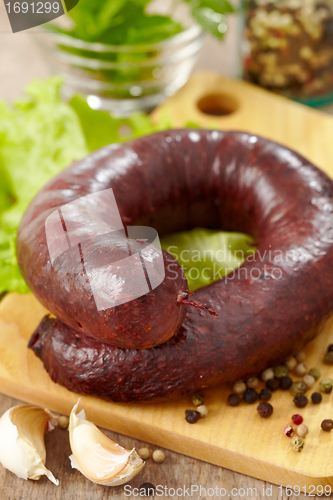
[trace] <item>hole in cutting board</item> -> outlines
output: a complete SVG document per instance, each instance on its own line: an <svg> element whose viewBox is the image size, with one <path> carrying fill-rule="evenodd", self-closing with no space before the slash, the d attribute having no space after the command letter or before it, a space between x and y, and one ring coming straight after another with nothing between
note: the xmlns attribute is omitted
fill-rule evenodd
<svg viewBox="0 0 333 500"><path fill-rule="evenodd" d="M238 109L239 105L238 101L231 95L219 93L220 94L209 94L204 96L198 100L197 105L198 109L203 113L213 116L223 116L230 115Z"/></svg>

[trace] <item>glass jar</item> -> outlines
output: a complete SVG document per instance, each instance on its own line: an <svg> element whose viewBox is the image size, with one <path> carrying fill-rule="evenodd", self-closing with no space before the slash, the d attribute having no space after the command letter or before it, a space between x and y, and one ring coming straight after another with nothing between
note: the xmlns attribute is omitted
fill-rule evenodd
<svg viewBox="0 0 333 500"><path fill-rule="evenodd" d="M333 0L243 0L243 14L242 65L244 79L272 91L312 106L319 106L333 102Z"/></svg>
<svg viewBox="0 0 333 500"><path fill-rule="evenodd" d="M58 32L45 25L48 29L40 30L36 35L54 72L59 73L64 77L63 93L65 98L69 98L74 94L78 92L86 96L88 104L94 109L110 111L116 117L124 117L136 111L148 111L158 105L167 97L173 94L186 83L195 64L204 40L203 32L198 25L193 25L187 29L161 42L149 45L124 46L115 46L98 43L89 43Z"/></svg>

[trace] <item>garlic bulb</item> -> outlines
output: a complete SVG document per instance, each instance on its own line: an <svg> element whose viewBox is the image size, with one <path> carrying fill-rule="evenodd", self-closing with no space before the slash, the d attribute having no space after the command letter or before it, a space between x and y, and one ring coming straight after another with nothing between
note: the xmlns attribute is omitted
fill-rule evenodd
<svg viewBox="0 0 333 500"><path fill-rule="evenodd" d="M0 419L0 463L6 468L22 479L31 479L38 480L42 475L46 475L54 484L58 485L59 481L55 479L52 473L45 467L46 455L44 440L44 435L47 430L52 414L46 410L30 405L20 405L7 410Z"/></svg>
<svg viewBox="0 0 333 500"><path fill-rule="evenodd" d="M85 477L95 483L107 486L115 486L123 484L127 482L135 476L144 467L144 462L138 455L134 449L130 451L122 447L110 439L104 434L91 422L87 421L84 410L76 414L80 399L72 410L70 417L69 429L70 445L73 454L69 457L71 461L72 468L79 470Z"/></svg>

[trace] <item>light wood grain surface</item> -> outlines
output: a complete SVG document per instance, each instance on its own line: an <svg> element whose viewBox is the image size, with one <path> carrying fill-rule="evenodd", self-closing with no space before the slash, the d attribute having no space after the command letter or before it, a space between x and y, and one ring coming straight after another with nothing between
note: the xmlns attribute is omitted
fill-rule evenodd
<svg viewBox="0 0 333 500"><path fill-rule="evenodd" d="M77 472L72 470L68 458L70 453L66 431L56 430L46 436L47 456L47 465L61 482L59 487L55 487L44 477L38 482L20 480L0 466L0 500L34 500L49 499L76 500L105 499L110 497L125 498L123 488L107 488L91 484ZM201 485L207 489L211 487L225 488L227 497L239 499L244 498L262 499L269 498L278 499L287 497L284 490L282 496L278 487L258 480L166 450L166 461L162 464L155 464L150 460L140 475L132 481L133 487L138 487L144 482L151 482L155 485L159 484L171 488L188 487L192 485ZM14 36L10 33L4 10L4 6L1 1L0 6L0 98L11 100L20 94L24 85L34 77L46 77L50 72L47 62L43 59L40 51L29 34L18 34ZM208 38L197 67L220 71L227 75L235 75L236 31L231 29L226 43L223 47ZM110 437L128 448L139 447L142 443L134 439L107 432ZM0 414L19 402L9 397L0 396ZM215 494L213 496L194 494L192 498L222 498ZM304 494L297 496L293 495L289 498L306 499ZM264 495L263 488L273 488ZM184 498L176 494L173 498ZM149 446L152 450L157 447Z"/></svg>
<svg viewBox="0 0 333 500"><path fill-rule="evenodd" d="M291 449L289 440L282 432L296 410L289 391L279 391L272 396L274 412L270 419L262 420L256 411L256 405L243 404L236 408L227 407L226 400L231 390L230 384L218 388L205 391L205 402L209 412L208 416L194 425L188 424L184 418L186 409L194 408L188 396L174 402L143 404L119 404L106 402L94 397L81 397L80 408L84 408L88 419L100 426L196 458L270 481L277 485L311 487L322 485L333 487L333 464L329 457L333 456L333 435L321 431L321 421L330 416L333 394L325 396L321 405L310 404L300 411L309 429L304 450L297 454ZM0 383L2 392L40 406L68 415L80 396L51 381L41 362L27 347L28 341L38 324L47 312L31 294L23 295L10 293L0 302ZM322 363L326 346L333 343L333 318L317 338L305 348L307 366L318 366L324 378L332 375L332 368ZM312 390L318 390L318 381ZM262 382L259 390L265 386Z"/></svg>

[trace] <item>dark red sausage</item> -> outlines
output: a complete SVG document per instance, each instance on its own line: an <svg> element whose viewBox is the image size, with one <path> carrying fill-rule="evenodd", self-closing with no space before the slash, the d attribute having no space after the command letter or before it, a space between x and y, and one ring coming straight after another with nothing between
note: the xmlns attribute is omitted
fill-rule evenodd
<svg viewBox="0 0 333 500"><path fill-rule="evenodd" d="M140 239L126 238L125 230L120 228L122 221L108 215L113 211L119 212L109 202L112 195L106 184L91 180L91 176L104 178L102 170L112 162L114 182L118 182L119 175L114 171L117 167L117 149L113 146L113 159L109 158L105 150L99 151L95 158L94 174L86 168L92 164L89 158L73 166L51 181L36 197L25 214L19 230L17 244L20 267L30 289L43 305L66 324L78 331L114 346L129 348L148 348L165 342L174 335L183 322L186 312L180 298L188 291L187 281L180 266L171 255ZM126 223L129 236L152 236L152 242L157 232L146 228L137 229ZM132 190L129 186L126 195L129 201L132 197ZM121 211L123 221L128 221L126 214ZM161 284L151 289L154 281ZM95 196L87 196L92 190ZM122 303L116 303L120 296Z"/></svg>
<svg viewBox="0 0 333 500"><path fill-rule="evenodd" d="M23 220L18 245L21 268L30 285L33 266L37 276L40 270L31 259L41 235L36 231L37 241L27 237L29 223L42 199L55 196L61 202L54 187L65 189L77 184L76 196L109 187L113 188L123 219L129 224L152 226L161 234L201 226L246 232L254 236L258 249L253 259L248 260L236 273L194 293L195 300L208 304L219 314L217 318L197 309L189 308L182 326L172 339L157 347L143 350L117 349L78 333L57 319L46 318L32 337L30 346L43 361L52 378L75 392L91 394L116 401L141 401L159 397L173 397L249 376L282 361L289 355L298 351L317 333L333 309L333 182L323 173L299 155L277 144L245 133L196 130L176 130L156 134L121 145L107 147L68 169L39 194ZM51 301L56 301L52 281L46 281ZM159 315L168 304L161 303L156 306Z"/></svg>

